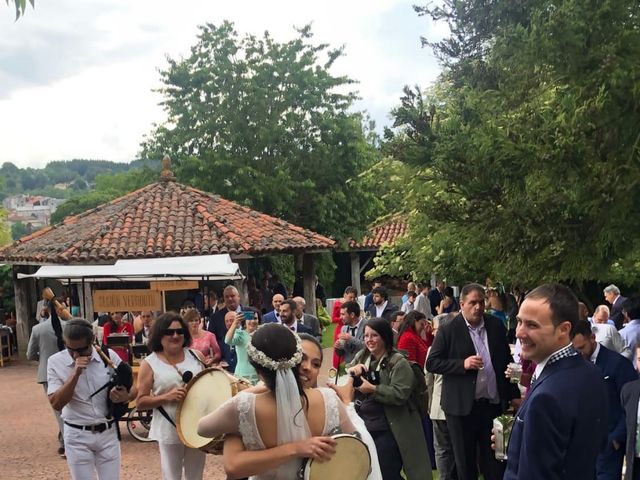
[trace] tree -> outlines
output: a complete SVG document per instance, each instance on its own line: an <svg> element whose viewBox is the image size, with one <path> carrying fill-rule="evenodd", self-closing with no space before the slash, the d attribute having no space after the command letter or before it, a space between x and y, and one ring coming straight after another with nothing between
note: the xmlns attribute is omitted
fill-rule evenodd
<svg viewBox="0 0 640 480"><path fill-rule="evenodd" d="M30 225L26 225L21 222L15 222L11 227L11 236L13 241L15 241L30 233Z"/></svg>
<svg viewBox="0 0 640 480"><path fill-rule="evenodd" d="M343 240L363 230L378 202L373 193L364 189L359 174L373 164L377 158L373 137L366 118L349 110L357 95L349 89L354 83L350 78L331 75L331 68L342 55L342 49L331 49L325 44L313 44L310 27L301 28L296 39L278 44L267 32L260 38L248 35L241 38L228 21L219 26L210 24L200 27L198 41L187 58L180 60L169 59L169 67L161 73L167 122L157 127L143 144L142 158L159 158L167 152L176 163L175 173L181 181L299 225Z"/></svg>
<svg viewBox="0 0 640 480"><path fill-rule="evenodd" d="M635 1L609 0L592 3L580 1L557 2L549 1L491 2L445 0L440 7L421 7L419 12L449 22L453 36L433 46L446 68L433 93L436 110L431 152L425 150L414 181L407 188L421 205L411 217L411 234L407 240L409 263L424 272L432 271L458 280L484 279L484 275L531 285L542 281L635 280L639 277L639 228L632 220L638 213L640 171L637 167L640 156L640 76L634 66L640 53L640 6ZM398 150L397 159L409 163L407 150ZM391 256L381 263L391 264Z"/></svg>
<svg viewBox="0 0 640 480"><path fill-rule="evenodd" d="M11 242L11 231L9 227L7 222L8 212L4 209L0 207L0 246L6 245Z"/></svg>
<svg viewBox="0 0 640 480"><path fill-rule="evenodd" d="M7 5L14 4L16 13L16 20L20 18L19 17L25 13L27 2L27 0L6 0ZM35 0L28 0L32 7L33 9L35 6Z"/></svg>

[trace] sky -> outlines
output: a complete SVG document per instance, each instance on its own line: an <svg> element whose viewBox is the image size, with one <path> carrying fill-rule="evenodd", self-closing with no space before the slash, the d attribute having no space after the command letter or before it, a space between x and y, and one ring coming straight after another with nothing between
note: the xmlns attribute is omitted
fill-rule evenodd
<svg viewBox="0 0 640 480"><path fill-rule="evenodd" d="M25 15L16 22L14 6L0 1L0 163L9 161L20 167L40 168L50 161L83 158L127 162L136 159L142 139L167 118L159 104L163 97L155 91L161 86L159 71L167 66L167 58L185 57L196 40L198 24L233 21L238 32L260 35L266 30L278 41L287 41L296 36L295 28L311 23L316 41L329 43L333 47L344 45L346 55L335 63L333 74L345 74L358 81L357 89L361 99L354 108L367 111L380 129L390 123L389 112L398 103L404 85L418 85L425 89L437 78L440 68L430 49L421 47L420 36L437 41L446 33L446 27L416 14L411 6L420 0L325 0L321 2L278 0L186 0L37 0L35 10L28 6Z"/></svg>

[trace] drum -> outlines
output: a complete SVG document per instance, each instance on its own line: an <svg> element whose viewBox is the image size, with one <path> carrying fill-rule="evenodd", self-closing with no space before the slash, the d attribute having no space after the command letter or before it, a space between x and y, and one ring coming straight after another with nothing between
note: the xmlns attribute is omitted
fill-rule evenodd
<svg viewBox="0 0 640 480"><path fill-rule="evenodd" d="M333 436L337 443L336 452L329 461L321 463L315 462L312 458L307 460L301 472L301 478L305 480L324 480L334 478L348 478L351 480L366 480L370 473L371 469L371 457L367 446L361 439L353 435L345 434L339 434Z"/></svg>
<svg viewBox="0 0 640 480"><path fill-rule="evenodd" d="M197 432L197 426L200 419L215 410L225 402L234 396L240 391L251 386L249 382L234 377L220 368L212 367L203 370L191 379L187 385L185 398L178 404L176 418L176 426L179 437L186 447L201 449L207 453L218 454L222 453L223 440L222 436L213 439L200 436Z"/></svg>

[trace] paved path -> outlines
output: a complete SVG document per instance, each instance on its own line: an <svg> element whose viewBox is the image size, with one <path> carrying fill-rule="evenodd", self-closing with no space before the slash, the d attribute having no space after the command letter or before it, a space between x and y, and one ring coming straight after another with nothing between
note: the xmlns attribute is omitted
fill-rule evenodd
<svg viewBox="0 0 640 480"><path fill-rule="evenodd" d="M2 455L0 477L4 480L60 480L70 478L65 460L57 456L57 425L41 385L36 383L37 363L13 361L4 368L0 368L0 451ZM129 435L124 424L121 424L122 440L122 479L155 480L161 478L158 448L154 442L144 443L137 441ZM207 455L204 479L212 480L222 480L226 478L223 472L220 456ZM327 371L331 363L330 349L325 349L323 368L323 372ZM324 384L326 376L320 376L320 386Z"/></svg>

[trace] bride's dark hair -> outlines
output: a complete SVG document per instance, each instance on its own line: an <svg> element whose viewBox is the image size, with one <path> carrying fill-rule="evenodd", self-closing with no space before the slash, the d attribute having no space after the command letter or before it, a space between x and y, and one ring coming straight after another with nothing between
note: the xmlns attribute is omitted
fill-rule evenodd
<svg viewBox="0 0 640 480"><path fill-rule="evenodd" d="M277 323L271 323L260 326L252 336L251 342L254 348L262 352L273 361L289 360L293 357L297 350L297 339L291 330ZM267 368L257 363L253 359L249 358L250 363L261 377L268 389L275 393L276 387L276 371ZM292 371L298 388L299 394L307 401L299 376L299 364L292 367Z"/></svg>

